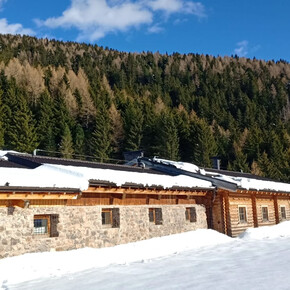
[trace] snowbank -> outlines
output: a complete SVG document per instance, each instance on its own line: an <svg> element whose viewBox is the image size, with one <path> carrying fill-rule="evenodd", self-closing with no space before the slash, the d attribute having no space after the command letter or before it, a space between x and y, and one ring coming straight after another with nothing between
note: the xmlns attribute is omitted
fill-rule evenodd
<svg viewBox="0 0 290 290"><path fill-rule="evenodd" d="M169 256L183 251L232 242L232 238L224 235L212 230L197 230L194 231L146 240L133 243L125 244L113 247L96 249L91 248L87 248L63 252L52 252L25 254L21 256L13 257L0 260L0 285L6 280L18 283L44 277L54 277L98 267L103 267L114 264L126 264L136 262L144 262L154 259Z"/></svg>
<svg viewBox="0 0 290 290"><path fill-rule="evenodd" d="M200 230L173 235L107 248L96 249L88 248L63 252L52 252L28 254L0 260L0 286L8 290L11 284L13 289L96 289L96 284L98 289L124 289L124 285L130 289L142 289L150 287L150 289L168 289L168 282L172 289L254 289L277 289L277 286L282 286L278 289L289 289L290 253L289 247L290 237L290 221L273 226L249 229L238 238L232 238L211 230ZM266 281L264 286L260 281ZM267 274L270 270L272 275ZM223 275L223 279L219 279Z"/></svg>
<svg viewBox="0 0 290 290"><path fill-rule="evenodd" d="M239 238L245 240L255 240L270 239L284 237L290 237L290 221L286 221L274 226L265 226L257 228L250 228L240 235Z"/></svg>

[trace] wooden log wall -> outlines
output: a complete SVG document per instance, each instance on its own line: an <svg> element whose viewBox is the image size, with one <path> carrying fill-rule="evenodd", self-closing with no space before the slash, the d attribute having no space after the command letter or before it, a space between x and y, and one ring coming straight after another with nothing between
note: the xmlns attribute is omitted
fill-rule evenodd
<svg viewBox="0 0 290 290"><path fill-rule="evenodd" d="M285 197L280 197L282 198L278 198L278 204L279 218L279 222L285 221L284 220L283 218L282 220L281 213L281 206L284 206L286 210L286 220L290 220L290 199Z"/></svg>
<svg viewBox="0 0 290 290"><path fill-rule="evenodd" d="M250 227L254 227L254 222L253 211L252 200L251 195L243 196L242 195L238 196L233 196L234 194L230 196L229 201L229 206L231 225L231 236L235 237L242 233L243 232L248 228ZM240 222L239 213L239 207L241 206L246 207L246 222Z"/></svg>
<svg viewBox="0 0 290 290"><path fill-rule="evenodd" d="M270 197L257 197L257 212L258 222L258 226L273 225L277 224L276 223L275 214L274 199L271 195ZM264 206L268 208L268 221L263 221L262 212L262 207L264 207Z"/></svg>
<svg viewBox="0 0 290 290"><path fill-rule="evenodd" d="M278 193L249 191L227 192L219 190L215 199L212 205L213 221L213 229L231 236L235 237L244 232L247 228L265 226L270 225L274 225L284 220L290 220L290 194L286 194ZM246 207L246 221L240 221L239 211L239 207ZM262 207L268 208L268 220L263 219ZM286 219L282 220L281 211L281 206L284 206L286 210Z"/></svg>

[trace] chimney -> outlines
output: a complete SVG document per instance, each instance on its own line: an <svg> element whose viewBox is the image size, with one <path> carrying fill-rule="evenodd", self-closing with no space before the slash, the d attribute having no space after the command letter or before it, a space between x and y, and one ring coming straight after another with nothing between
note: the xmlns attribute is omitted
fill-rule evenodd
<svg viewBox="0 0 290 290"><path fill-rule="evenodd" d="M213 168L219 170L220 170L220 167L221 159L220 159L216 156L211 158L213 161Z"/></svg>

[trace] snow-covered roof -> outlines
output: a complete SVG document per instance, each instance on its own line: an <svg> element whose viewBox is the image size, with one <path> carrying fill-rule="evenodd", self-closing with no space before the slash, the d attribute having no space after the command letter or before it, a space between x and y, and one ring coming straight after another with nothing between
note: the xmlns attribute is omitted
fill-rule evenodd
<svg viewBox="0 0 290 290"><path fill-rule="evenodd" d="M77 188L81 190L86 190L89 186L89 180L95 180L106 181L121 186L127 183L132 183L142 185L145 187L156 186L164 188L181 187L204 189L213 188L212 183L207 181L181 175L177 176L172 176L164 174L155 174L148 170L141 170L137 167L135 172L132 167L127 168L124 166L109 166L110 169L89 167L90 163L88 163L86 168L86 163L81 164L85 166L79 166L44 163L37 167L32 169L28 168L4 168L0 166L0 186L5 186L5 184L9 184L9 186L42 187L65 188Z"/></svg>
<svg viewBox="0 0 290 290"><path fill-rule="evenodd" d="M137 184L146 187L156 187L169 188L178 187L195 189L213 189L216 187L227 185L235 190L240 189L263 191L290 192L290 184L263 179L250 174L244 174L237 172L231 173L227 171L204 169L190 163L182 162L176 162L168 160L155 158L151 159L152 163L171 169L169 171L157 172L158 166L153 170L149 168L142 169L138 167L104 164L81 161L42 157L35 157L25 154L18 155L18 152L4 151L0 151L0 186L6 185L13 186L63 188L74 188L84 190L89 187L90 180L113 183L117 186L122 186L129 183ZM1 166L1 161L3 163L12 161L17 163L17 158L22 162L29 165L28 168L19 168L19 166Z"/></svg>
<svg viewBox="0 0 290 290"><path fill-rule="evenodd" d="M252 190L261 191L265 191L290 192L290 184L269 180L250 174L244 174L240 172L232 172L232 173L228 171L218 170L218 173L213 170L200 168L193 164L182 162L176 162L162 159L154 158L153 161L168 165L173 166L181 170L193 173L198 173L201 175L208 176L216 180L226 181L227 182L236 184L237 188L240 189Z"/></svg>

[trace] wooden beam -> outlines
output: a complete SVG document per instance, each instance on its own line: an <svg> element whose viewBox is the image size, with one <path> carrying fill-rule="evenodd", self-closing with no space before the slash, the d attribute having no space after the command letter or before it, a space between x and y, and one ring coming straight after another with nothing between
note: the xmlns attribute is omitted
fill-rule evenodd
<svg viewBox="0 0 290 290"><path fill-rule="evenodd" d="M156 195L171 195L169 196L176 195L180 195L201 196L205 196L207 193L207 191L195 191L179 190L159 189L161 190L155 189L142 189L124 188L120 187L116 188L100 187L89 187L88 189L83 191L83 193L88 193L86 194L93 193L109 193L130 194L134 194L139 195L137 194Z"/></svg>
<svg viewBox="0 0 290 290"><path fill-rule="evenodd" d="M228 192L224 192L223 194L224 198L223 200L224 202L224 222L225 220L224 226L225 234L230 235L231 235L231 227L230 220L229 203L229 196Z"/></svg>
<svg viewBox="0 0 290 290"><path fill-rule="evenodd" d="M252 207L253 217L254 227L258 227L258 222L257 211L256 198L256 194L253 193L251 196L252 202Z"/></svg>
<svg viewBox="0 0 290 290"><path fill-rule="evenodd" d="M279 213L278 202L278 198L277 196L273 196L274 207L275 213L275 221L277 225L279 222Z"/></svg>
<svg viewBox="0 0 290 290"><path fill-rule="evenodd" d="M53 193L48 194L46 193L35 193L35 192L32 194L28 192L24 193L0 193L0 200L37 200L35 199L44 200L48 200L55 199L53 200L63 199L73 199L77 197L77 195L76 193L72 194L70 193L63 195L65 194Z"/></svg>

